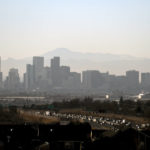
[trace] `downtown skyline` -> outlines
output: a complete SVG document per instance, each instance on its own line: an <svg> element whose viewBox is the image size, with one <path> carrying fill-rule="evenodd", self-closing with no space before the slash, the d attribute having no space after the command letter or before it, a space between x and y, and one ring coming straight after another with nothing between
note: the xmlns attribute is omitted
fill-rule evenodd
<svg viewBox="0 0 150 150"><path fill-rule="evenodd" d="M33 56L32 60L32 64L26 64L26 71L24 72L23 81L20 80L19 70L16 68L11 68L8 73L5 80L3 78L3 74L4 73L0 72L0 92L16 93L23 92L31 93L38 92L50 92L63 93L61 94L68 93L79 93L84 95L87 92L92 94L92 93L96 94L101 93L109 93L113 92L129 94L136 94L142 91L148 92L150 88L150 72L144 72L140 73L139 71L135 70L127 70L125 75L120 76L111 74L108 72L101 72L98 70L83 70L82 73L78 73L71 70L70 66L65 66L60 63L60 57L53 57L50 61L49 67L44 65L44 57L37 56Z"/></svg>

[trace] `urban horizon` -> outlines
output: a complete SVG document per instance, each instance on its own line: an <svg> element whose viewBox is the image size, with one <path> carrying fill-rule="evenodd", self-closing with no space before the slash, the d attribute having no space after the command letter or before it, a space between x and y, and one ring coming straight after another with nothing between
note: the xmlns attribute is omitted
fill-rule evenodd
<svg viewBox="0 0 150 150"><path fill-rule="evenodd" d="M127 1L111 0L37 0L0 0L0 67L0 150L38 150L100 150L150 150L150 46L150 0L125 0Z"/></svg>
<svg viewBox="0 0 150 150"><path fill-rule="evenodd" d="M69 71L71 70L70 66L62 66L60 63L60 57L56 57L56 56L50 60L50 65L48 66L44 66L44 57L38 56L33 56L33 63L31 64L26 64L26 71L24 74L23 80L21 81L19 73L19 70L16 68L11 68L8 73L8 75L4 81L3 77L3 73L1 71L0 76L0 85L1 91L5 90L12 91L47 91L51 90L66 91L71 90L80 92L85 90L96 91L96 93L99 91L104 92L117 91L128 93L136 93L141 91L145 91L147 92L150 88L150 72L144 72L140 74L139 71L132 69L134 70L128 70L125 75L117 75L109 74L109 72L101 72L98 70L85 70L80 73Z"/></svg>
<svg viewBox="0 0 150 150"><path fill-rule="evenodd" d="M120 76L125 76L127 71L137 71L142 74L143 73L150 73L150 71L140 71L137 69L136 69L132 68L134 69L129 69L123 70L125 71L121 74L116 74L118 73L114 74L116 73L111 73L111 75ZM96 69L85 69L81 71L74 71L72 72L82 73L84 71L99 71L100 73L104 73L104 72L101 72L100 70ZM8 70L7 75L3 76L4 78L2 79L5 79L6 78L8 74L11 69L17 69L19 74L20 78L21 79L22 79L21 74L19 72L20 72L18 68L14 66L14 67L9 68L9 72ZM33 61L33 57L40 57L44 58L44 66L42 67L50 67L52 66L45 65L45 55L44 57L39 55L37 56L33 56L32 59L32 63ZM2 60L2 58L0 55L0 72L3 73L2 65L2 61L1 63ZM109 72L109 70L107 71L105 71L105 73L110 73ZM55 56L52 58L57 57L62 58L59 56ZM27 63L26 65L30 64L33 65L31 63ZM139 83L141 81L139 77ZM51 60L52 59L49 59L49 63ZM66 66L71 67L69 65ZM62 66L64 66L63 64Z"/></svg>

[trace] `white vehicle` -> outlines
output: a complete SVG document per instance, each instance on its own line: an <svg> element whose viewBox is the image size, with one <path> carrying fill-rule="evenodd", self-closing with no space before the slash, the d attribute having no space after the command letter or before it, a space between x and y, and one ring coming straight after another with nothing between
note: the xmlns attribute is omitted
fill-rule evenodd
<svg viewBox="0 0 150 150"><path fill-rule="evenodd" d="M45 114L46 116L50 116L50 112L48 111L46 111Z"/></svg>
<svg viewBox="0 0 150 150"><path fill-rule="evenodd" d="M127 122L126 121L124 118L122 121L123 124Z"/></svg>
<svg viewBox="0 0 150 150"><path fill-rule="evenodd" d="M142 129L146 127L146 125L145 124L141 124L141 127Z"/></svg>
<svg viewBox="0 0 150 150"><path fill-rule="evenodd" d="M94 117L92 121L95 122L96 122L96 119Z"/></svg>
<svg viewBox="0 0 150 150"><path fill-rule="evenodd" d="M91 119L92 118L88 117L88 120L91 121Z"/></svg>

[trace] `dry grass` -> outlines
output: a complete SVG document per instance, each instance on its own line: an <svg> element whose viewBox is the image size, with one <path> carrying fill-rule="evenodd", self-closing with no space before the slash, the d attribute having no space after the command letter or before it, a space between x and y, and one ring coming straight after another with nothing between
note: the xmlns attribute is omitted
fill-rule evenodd
<svg viewBox="0 0 150 150"><path fill-rule="evenodd" d="M28 112L23 112L25 113L21 113L21 116L25 122L33 123L42 124L50 124L59 122L60 121L56 118L52 117L48 117L40 115L36 115L32 113Z"/></svg>

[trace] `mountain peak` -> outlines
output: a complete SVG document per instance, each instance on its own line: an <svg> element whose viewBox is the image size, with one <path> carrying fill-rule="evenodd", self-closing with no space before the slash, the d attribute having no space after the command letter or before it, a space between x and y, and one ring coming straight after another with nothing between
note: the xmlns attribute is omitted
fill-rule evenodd
<svg viewBox="0 0 150 150"><path fill-rule="evenodd" d="M54 56L66 57L64 56L67 55L73 52L66 48L57 48L53 50L48 52L43 55L45 57L50 57L50 58Z"/></svg>
<svg viewBox="0 0 150 150"><path fill-rule="evenodd" d="M110 61L114 60L112 61L123 60L134 60L138 58L136 58L131 56L123 55L112 54L104 53L89 53L75 52L70 50L66 48L57 48L44 54L43 56L47 58L51 58L55 56L58 56L64 59L77 60L85 60L89 61L87 60L99 61L97 62L102 61Z"/></svg>
<svg viewBox="0 0 150 150"><path fill-rule="evenodd" d="M60 52L58 53L63 52L71 52L69 49L65 48L57 48L52 51L53 52Z"/></svg>

